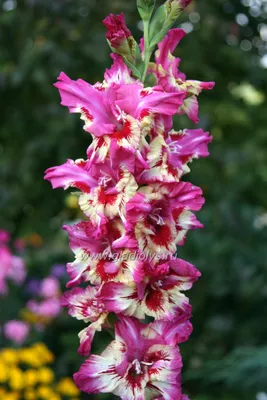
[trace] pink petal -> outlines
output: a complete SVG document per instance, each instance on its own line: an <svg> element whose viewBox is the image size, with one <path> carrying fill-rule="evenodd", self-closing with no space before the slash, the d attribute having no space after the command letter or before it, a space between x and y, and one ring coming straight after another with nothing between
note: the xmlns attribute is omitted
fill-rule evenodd
<svg viewBox="0 0 267 400"><path fill-rule="evenodd" d="M76 81L71 80L65 73L61 72L58 79L59 80L54 86L58 88L61 96L61 104L68 107L71 112L80 112L81 108L83 108L85 113L91 121L90 132L101 136L104 134L109 134L113 132L114 128L114 118L111 112L109 104L109 97L113 95L111 91L100 91L80 78Z"/></svg>
<svg viewBox="0 0 267 400"><path fill-rule="evenodd" d="M165 70L166 71L168 71L170 65L170 61L169 54L172 54L182 39L186 36L186 32L182 29L177 28L169 30L163 41L158 44L159 51L156 54L156 58L157 64L161 64Z"/></svg>
<svg viewBox="0 0 267 400"><path fill-rule="evenodd" d="M73 160L69 160L64 164L58 166L50 168L46 172L45 179L50 181L54 189L61 187L65 189L71 187L75 187L85 192L90 192L90 188L97 186L97 181L94 179L86 168L87 164L86 162L74 162Z"/></svg>

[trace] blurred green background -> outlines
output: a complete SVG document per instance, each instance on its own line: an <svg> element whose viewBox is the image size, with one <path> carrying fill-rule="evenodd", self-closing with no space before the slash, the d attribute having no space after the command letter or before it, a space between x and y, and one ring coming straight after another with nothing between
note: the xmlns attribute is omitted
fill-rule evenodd
<svg viewBox="0 0 267 400"><path fill-rule="evenodd" d="M200 127L212 132L214 140L210 148L211 158L194 162L191 175L186 178L205 189L206 203L198 218L205 224L205 230L189 233L186 245L179 250L179 255L195 264L202 271L202 278L190 293L194 311L194 332L189 342L181 346L184 359L184 391L190 394L193 400L267 400L267 382L267 245L267 4L266 0L199 0L193 2L178 22L188 33L176 53L182 58L181 69L191 79L216 81L215 89L200 96ZM55 191L43 179L44 169L64 162L68 158L84 158L90 139L77 115L69 115L67 110L60 106L59 95L53 85L60 71L64 71L73 79L82 78L92 83L103 80L103 71L110 65L109 50L105 40L105 30L101 22L107 14L124 12L130 29L138 39L142 34L134 0L0 0L0 106L1 110L0 139L0 227L10 230L14 236L27 238L41 246L37 253L35 249L27 261L33 276L44 276L53 262L72 260L72 256L67 250L67 238L61 231L61 225L78 217L73 198L61 190ZM78 343L76 334L83 325L66 316L66 323L59 326L55 324L47 334L47 341L58 354L58 367L71 373L76 371L82 360L76 355ZM180 128L193 127L188 119L179 117L175 123ZM104 344L98 338L94 351L99 351ZM112 400L112 396L89 396L91 398Z"/></svg>

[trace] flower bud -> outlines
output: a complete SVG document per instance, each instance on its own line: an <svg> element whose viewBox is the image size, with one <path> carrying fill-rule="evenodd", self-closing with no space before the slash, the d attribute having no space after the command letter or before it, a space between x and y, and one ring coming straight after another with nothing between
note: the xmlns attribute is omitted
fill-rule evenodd
<svg viewBox="0 0 267 400"><path fill-rule="evenodd" d="M113 52L118 54L122 56L126 64L132 71L135 77L139 79L142 78L139 71L140 67L140 63L142 64L141 54L138 46L130 31L127 27L125 22L125 18L123 13L116 15L110 14L103 22L107 29L106 37L108 41L110 47Z"/></svg>
<svg viewBox="0 0 267 400"><path fill-rule="evenodd" d="M160 7L159 7L152 20L150 28L150 35L149 33L150 40L150 44L151 50L158 43L163 40L163 39L167 33L172 27L184 9L186 7L190 4L192 0L168 0Z"/></svg>
<svg viewBox="0 0 267 400"><path fill-rule="evenodd" d="M107 29L106 37L112 50L126 58L133 58L133 44L134 40L130 31L127 27L125 22L125 18L123 13L116 15L110 14L103 22Z"/></svg>
<svg viewBox="0 0 267 400"><path fill-rule="evenodd" d="M152 15L155 5L155 0L137 0L137 6L139 13L141 17L144 21L149 21Z"/></svg>
<svg viewBox="0 0 267 400"><path fill-rule="evenodd" d="M177 6L182 10L188 6L191 2L193 0L167 0L166 4L167 3L169 3L169 5L174 4L172 3L176 3Z"/></svg>

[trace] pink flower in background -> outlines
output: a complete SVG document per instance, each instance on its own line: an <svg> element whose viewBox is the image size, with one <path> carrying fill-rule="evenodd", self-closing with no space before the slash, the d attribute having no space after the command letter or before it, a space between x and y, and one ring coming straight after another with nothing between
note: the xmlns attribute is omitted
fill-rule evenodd
<svg viewBox="0 0 267 400"><path fill-rule="evenodd" d="M10 233L8 231L0 229L0 246L2 246L4 244L8 243L10 239Z"/></svg>
<svg viewBox="0 0 267 400"><path fill-rule="evenodd" d="M35 328L42 330L46 324L48 324L61 313L61 304L60 306L61 298L61 282L60 278L65 277L66 271L64 272L61 264L52 266L51 270L51 274L41 280L37 279L33 279L28 282L27 287L28 293L32 295L30 299L26 304L26 309L32 313L36 318Z"/></svg>
<svg viewBox="0 0 267 400"><path fill-rule="evenodd" d="M40 291L40 295L44 297L45 298L57 297L59 295L60 291L60 286L59 281L54 277L50 276L46 278L41 282Z"/></svg>
<svg viewBox="0 0 267 400"><path fill-rule="evenodd" d="M6 247L0 247L0 294L6 294L7 292L7 280L9 272L12 266L12 256L8 248Z"/></svg>
<svg viewBox="0 0 267 400"><path fill-rule="evenodd" d="M21 344L26 340L29 334L30 328L28 324L22 321L16 320L11 320L4 325L4 334L7 339L14 342L15 343L20 345Z"/></svg>
<svg viewBox="0 0 267 400"><path fill-rule="evenodd" d="M49 276L40 281L36 280L29 282L29 288L34 296L34 297L29 300L26 305L27 309L37 316L41 318L41 323L45 323L53 319L59 315L61 311L60 302L61 293L60 286L60 282L55 276Z"/></svg>
<svg viewBox="0 0 267 400"><path fill-rule="evenodd" d="M35 314L44 318L46 318L50 319L54 318L59 314L61 310L60 305L60 300L56 298L49 298L51 299L41 300L42 301L31 300L27 302L27 308Z"/></svg>
<svg viewBox="0 0 267 400"><path fill-rule="evenodd" d="M13 256L12 259L12 266L9 271L8 276L15 284L19 285L23 284L24 281L26 277L26 273L25 264L22 258L17 256Z"/></svg>
<svg viewBox="0 0 267 400"><path fill-rule="evenodd" d="M8 243L10 239L10 235L7 231L1 230L0 233L0 295L7 294L8 290L7 282L9 280L13 281L16 285L20 285L24 282L26 275L26 271L25 264L22 258L13 254L10 249Z"/></svg>

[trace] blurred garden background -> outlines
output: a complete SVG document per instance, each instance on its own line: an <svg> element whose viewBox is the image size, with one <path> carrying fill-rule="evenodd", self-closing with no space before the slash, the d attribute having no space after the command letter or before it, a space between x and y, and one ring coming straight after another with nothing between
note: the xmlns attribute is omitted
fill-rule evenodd
<svg viewBox="0 0 267 400"><path fill-rule="evenodd" d="M176 52L182 60L181 68L188 78L216 82L215 90L200 95L200 127L211 132L214 137L210 150L212 156L193 164L190 180L204 189L206 204L198 216L205 225L205 230L189 233L186 245L179 249L179 256L195 264L202 272L202 278L190 293L194 312L193 319L194 331L189 342L181 346L184 362L184 391L194 400L267 400L267 112L267 0L197 0L192 2L179 20L179 26L188 32ZM77 354L78 340L77 334L84 326L65 313L56 311L57 297L64 288L66 278L62 265L74 257L68 250L67 236L61 229L62 224L79 219L76 197L61 190L52 191L50 184L43 180L44 171L49 167L63 163L69 158L75 159L83 157L90 142L90 136L82 130L82 124L77 115L70 115L61 105L58 93L53 85L62 70L73 79L82 78L92 83L103 80L103 72L111 63L104 27L101 22L109 13L125 13L128 26L137 39L142 35L140 21L134 0L0 0L0 101L1 105L0 144L0 228L11 232L11 250L24 260L28 274L22 286L9 282L8 293L0 298L0 327L10 320L22 319L30 325L31 333L23 346L39 345L44 343L55 356L49 355L55 379L45 373L40 385L54 387L59 380L76 372L82 360ZM47 301L43 280L49 278L56 295L54 301L54 314L42 319L38 314L42 293ZM25 400L79 398L69 382L65 381L52 396L43 397L34 389ZM0 333L0 365L3 371L5 356L18 372L18 368L12 364L12 349L17 347ZM6 383L4 373L0 373L0 400L17 399L3 394ZM178 128L193 127L188 118L180 116L175 122ZM108 338L103 337L103 343L97 339L94 343L94 351L99 352ZM95 399L114 399L109 396L89 396ZM17 395L21 389L15 385L12 390ZM9 357L3 355L4 348L10 351Z"/></svg>

